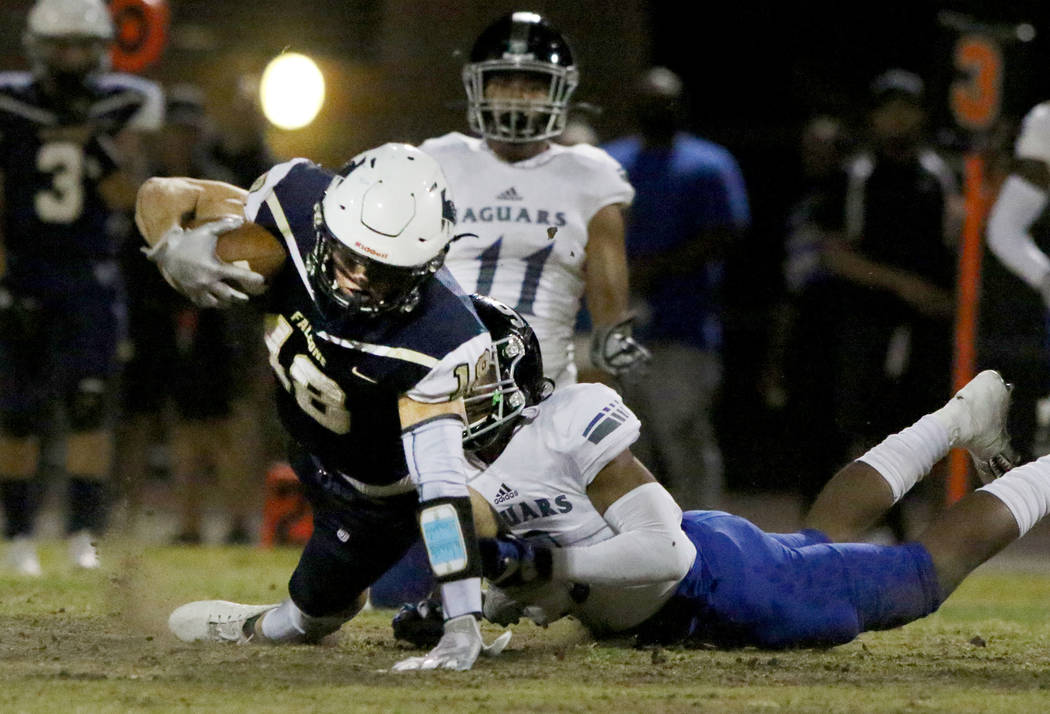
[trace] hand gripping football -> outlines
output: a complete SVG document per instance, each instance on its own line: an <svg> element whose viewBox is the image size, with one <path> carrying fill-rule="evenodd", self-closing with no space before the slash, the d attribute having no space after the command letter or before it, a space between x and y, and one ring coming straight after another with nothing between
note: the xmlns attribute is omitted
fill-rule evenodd
<svg viewBox="0 0 1050 714"><path fill-rule="evenodd" d="M248 268L270 280L279 271L288 254L281 242L268 230L259 224L247 221L240 226L220 235L216 245L216 256L225 262L237 265L245 262ZM189 221L187 227L192 228L213 219L197 220Z"/></svg>

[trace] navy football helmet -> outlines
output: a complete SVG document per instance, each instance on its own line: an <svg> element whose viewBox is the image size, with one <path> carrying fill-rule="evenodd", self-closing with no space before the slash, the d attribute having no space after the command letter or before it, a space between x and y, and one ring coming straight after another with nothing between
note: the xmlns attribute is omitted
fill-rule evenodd
<svg viewBox="0 0 1050 714"><path fill-rule="evenodd" d="M565 130L569 101L578 83L578 74L572 51L567 40L538 14L529 12L514 12L499 19L483 31L474 44L469 61L463 68L462 76L468 100L468 119L472 131L492 140L511 143L533 142L558 136ZM509 75L523 75L546 89L536 92L537 96L528 98L499 98L486 96L486 88L494 76Z"/></svg>
<svg viewBox="0 0 1050 714"><path fill-rule="evenodd" d="M497 456L510 438L519 419L526 408L540 403L553 393L554 383L543 375L542 359L539 342L533 330L521 315L505 304L488 296L472 294L471 299L476 312L492 338L493 347L487 371L480 369L476 383L464 398L468 422L464 434L464 448L477 454L482 458Z"/></svg>

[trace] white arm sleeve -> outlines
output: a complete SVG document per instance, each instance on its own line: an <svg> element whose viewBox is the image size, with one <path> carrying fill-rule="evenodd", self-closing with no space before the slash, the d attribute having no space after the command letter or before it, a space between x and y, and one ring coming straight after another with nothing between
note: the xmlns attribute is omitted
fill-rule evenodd
<svg viewBox="0 0 1050 714"><path fill-rule="evenodd" d="M421 502L439 498L454 497L470 497L465 482L467 466L462 447L463 422L453 414L423 421L404 431L402 435L403 446L411 477L418 491ZM481 582L479 577L468 577L441 583L442 599L446 620L468 613L478 613L482 611Z"/></svg>
<svg viewBox="0 0 1050 714"><path fill-rule="evenodd" d="M463 421L458 417L452 414L425 420L405 430L402 434L402 441L408 469L422 501L448 497L470 497L466 485L467 465L462 446Z"/></svg>
<svg viewBox="0 0 1050 714"><path fill-rule="evenodd" d="M1029 231L1031 225L1043 211L1047 203L1047 194L1027 181L1012 174L1004 183L989 218L987 233L989 248L1009 270L1025 281L1032 288L1041 291L1050 269L1050 260L1034 242Z"/></svg>
<svg viewBox="0 0 1050 714"><path fill-rule="evenodd" d="M552 576L554 580L596 584L640 585L682 579L696 559L696 548L681 529L682 511L664 487L656 483L647 483L632 490L610 505L603 516L618 535L595 545L552 550Z"/></svg>

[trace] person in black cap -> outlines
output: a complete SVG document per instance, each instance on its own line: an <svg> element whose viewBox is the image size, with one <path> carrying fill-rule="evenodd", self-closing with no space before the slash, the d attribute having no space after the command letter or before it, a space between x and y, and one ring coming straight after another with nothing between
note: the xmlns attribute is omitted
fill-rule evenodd
<svg viewBox="0 0 1050 714"><path fill-rule="evenodd" d="M840 281L843 313L848 315L839 334L833 376L836 420L852 443L850 456L856 456L877 441L879 433L896 428L921 404L942 399L949 393L956 240L959 236L961 207L955 177L946 162L924 143L925 105L923 80L911 72L894 68L877 77L870 86L869 146L847 163L847 179L839 208L842 224L825 242L822 258L826 268ZM899 539L906 535L899 517L892 530Z"/></svg>

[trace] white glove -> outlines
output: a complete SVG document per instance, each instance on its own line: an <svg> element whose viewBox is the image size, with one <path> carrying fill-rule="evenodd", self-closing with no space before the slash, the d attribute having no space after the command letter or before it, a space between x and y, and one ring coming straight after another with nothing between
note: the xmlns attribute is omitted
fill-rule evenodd
<svg viewBox="0 0 1050 714"><path fill-rule="evenodd" d="M395 664L391 670L398 672L437 669L470 670L479 655L483 653L487 656L496 656L505 648L511 637L510 631L502 633L490 646L484 644L477 620L473 614L466 614L447 620L444 624L444 633L438 644L426 656L408 658Z"/></svg>
<svg viewBox="0 0 1050 714"><path fill-rule="evenodd" d="M173 287L200 307L226 306L248 300L248 293L257 294L262 291L265 281L264 276L251 270L226 263L215 255L218 236L243 225L243 218L230 216L187 230L177 226L167 231L152 248L143 248L144 254L158 266L163 276ZM242 290L233 288L225 281L236 281Z"/></svg>
<svg viewBox="0 0 1050 714"><path fill-rule="evenodd" d="M618 377L634 378L643 375L651 358L651 353L631 336L633 317L629 317L614 325L607 327L595 327L592 336L590 355L592 363L600 369Z"/></svg>

